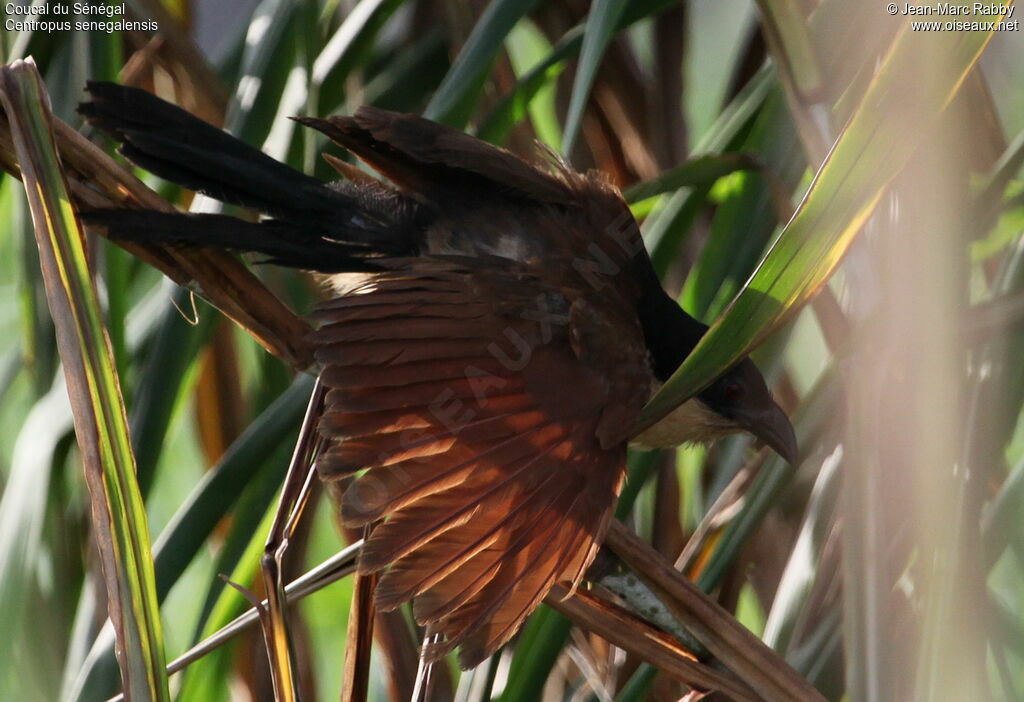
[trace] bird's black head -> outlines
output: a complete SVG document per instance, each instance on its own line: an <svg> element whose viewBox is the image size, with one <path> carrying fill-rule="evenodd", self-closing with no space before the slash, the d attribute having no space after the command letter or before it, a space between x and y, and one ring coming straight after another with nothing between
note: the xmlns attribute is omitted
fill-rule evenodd
<svg viewBox="0 0 1024 702"><path fill-rule="evenodd" d="M710 441L731 433L745 431L764 442L792 464L797 463L798 449L794 430L785 413L773 399L762 375L753 362L746 357L691 399L637 438L638 443L649 447L675 445L689 441ZM653 286L646 291L637 308L655 375L660 382L665 382L693 349L708 328L685 313L678 304L664 293L655 277Z"/></svg>
<svg viewBox="0 0 1024 702"><path fill-rule="evenodd" d="M738 429L748 432L765 443L791 464L797 464L798 448L794 430L786 414L773 399L759 370L749 358L745 358L698 394L697 398L716 415L725 419Z"/></svg>

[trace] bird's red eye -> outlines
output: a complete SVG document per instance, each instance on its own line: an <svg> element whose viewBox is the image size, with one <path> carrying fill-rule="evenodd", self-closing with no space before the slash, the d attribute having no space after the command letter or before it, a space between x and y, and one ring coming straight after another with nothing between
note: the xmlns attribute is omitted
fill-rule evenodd
<svg viewBox="0 0 1024 702"><path fill-rule="evenodd" d="M724 395L727 402L732 403L738 402L742 397L744 393L741 385L737 383L728 383L724 389Z"/></svg>

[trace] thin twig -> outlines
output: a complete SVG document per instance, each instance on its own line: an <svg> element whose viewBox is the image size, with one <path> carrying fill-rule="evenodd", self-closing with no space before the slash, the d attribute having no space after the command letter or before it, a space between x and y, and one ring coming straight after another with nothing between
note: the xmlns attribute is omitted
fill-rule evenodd
<svg viewBox="0 0 1024 702"><path fill-rule="evenodd" d="M342 680L341 702L366 702L369 690L369 670L374 633L375 614L374 597L377 581L377 573L358 573L355 577L350 607ZM363 528L363 541L369 538L373 527L370 523Z"/></svg>
<svg viewBox="0 0 1024 702"><path fill-rule="evenodd" d="M432 646L440 644L443 638L442 633L429 633L424 634L413 691L409 702L427 702L431 696L436 671L438 667L438 661L429 660L428 652Z"/></svg>

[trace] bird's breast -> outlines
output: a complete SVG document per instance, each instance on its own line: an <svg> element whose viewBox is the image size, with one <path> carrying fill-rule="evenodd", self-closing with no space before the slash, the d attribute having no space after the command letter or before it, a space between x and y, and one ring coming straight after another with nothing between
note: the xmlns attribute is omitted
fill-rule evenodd
<svg viewBox="0 0 1024 702"><path fill-rule="evenodd" d="M693 398L684 403L653 425L631 440L631 446L643 449L674 447L687 443L709 443L735 431L736 427L727 422L699 399Z"/></svg>

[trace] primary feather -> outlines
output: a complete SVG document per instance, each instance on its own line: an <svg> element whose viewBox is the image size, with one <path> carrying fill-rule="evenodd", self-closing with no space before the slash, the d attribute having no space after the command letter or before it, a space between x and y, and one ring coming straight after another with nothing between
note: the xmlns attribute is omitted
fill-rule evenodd
<svg viewBox="0 0 1024 702"><path fill-rule="evenodd" d="M508 639L556 581L576 586L602 535L624 474L625 439L602 444L601 433L606 413L636 413L649 391L644 354L616 360L637 377L607 377L600 350L585 346L595 320L577 311L587 307L587 290L561 287L568 311L565 324L545 330L541 321L524 316L541 281L508 289L509 266L445 270L480 299L492 299L492 287L504 291L498 303L459 319L460 357L450 358L449 330L442 324L433 338L417 313L436 314L431 275L420 262L376 277L382 298L395 286L417 286L421 304L409 309L406 301L359 306L377 313L353 326L342 307L338 321L328 320L316 334L330 392L320 431L340 441L319 463L320 474L330 477L370 467L351 484L342 501L342 518L352 527L381 520L361 553L360 569L382 572L377 604L386 610L413 598L417 622L445 635L445 643L429 652L436 657L460 645L462 665L474 665ZM366 362L364 350L396 335L411 335L421 355L436 347L443 360L438 363L383 357L367 374L339 371L352 356ZM516 354L500 345L511 345L506 330L524 346Z"/></svg>

